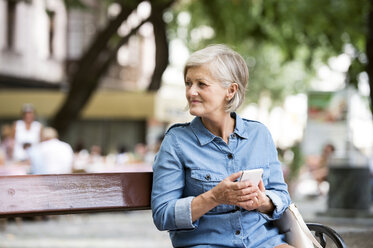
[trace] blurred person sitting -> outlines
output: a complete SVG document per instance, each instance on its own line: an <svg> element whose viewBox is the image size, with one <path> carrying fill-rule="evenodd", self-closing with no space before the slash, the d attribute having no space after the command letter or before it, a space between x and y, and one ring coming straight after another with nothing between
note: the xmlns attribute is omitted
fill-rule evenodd
<svg viewBox="0 0 373 248"><path fill-rule="evenodd" d="M124 145L122 145L118 147L118 152L115 157L115 164L120 165L124 165L129 163L130 161L130 156L128 152L127 147Z"/></svg>
<svg viewBox="0 0 373 248"><path fill-rule="evenodd" d="M328 175L328 165L329 161L335 150L335 147L331 144L326 144L323 149L322 152L322 153L318 161L314 166L310 168L312 174L316 181L320 183L326 180Z"/></svg>
<svg viewBox="0 0 373 248"><path fill-rule="evenodd" d="M31 174L57 174L72 173L73 157L73 151L70 145L58 139L58 134L55 128L47 127L42 130L42 142L36 145L31 148L29 153L31 165Z"/></svg>
<svg viewBox="0 0 373 248"><path fill-rule="evenodd" d="M1 141L1 149L3 153L5 163L12 160L13 151L14 147L14 139L12 133L12 126L7 124L2 126Z"/></svg>
<svg viewBox="0 0 373 248"><path fill-rule="evenodd" d="M0 166L2 166L6 164L6 157L5 152L3 148L3 147L0 146Z"/></svg>
<svg viewBox="0 0 373 248"><path fill-rule="evenodd" d="M152 159L153 158L151 152L149 154L149 149L147 145L143 143L139 142L141 143L137 143L134 148L133 161L131 162L136 163L142 164L145 163L151 163L153 162Z"/></svg>
<svg viewBox="0 0 373 248"><path fill-rule="evenodd" d="M149 164L153 164L156 154L159 152L162 142L164 138L164 135L159 135L154 145L148 149L148 150L145 156L145 163Z"/></svg>
<svg viewBox="0 0 373 248"><path fill-rule="evenodd" d="M90 149L89 158L89 165L90 167L94 166L101 167L105 165L105 158L102 154L102 150L101 146L97 145L92 145Z"/></svg>
<svg viewBox="0 0 373 248"><path fill-rule="evenodd" d="M318 191L322 194L326 194L325 189L323 189L323 183L327 181L328 173L329 173L329 169L328 165L331 158L335 151L335 146L329 143L324 146L321 154L319 158L314 158L312 163L311 159L308 160L308 164L309 170L313 178L317 183Z"/></svg>
<svg viewBox="0 0 373 248"><path fill-rule="evenodd" d="M28 160L27 149L40 142L40 137L42 128L42 124L35 120L35 110L32 104L24 104L22 108L22 120L18 120L14 123L13 128L14 147L13 154L13 158L15 162L25 162Z"/></svg>
<svg viewBox="0 0 373 248"><path fill-rule="evenodd" d="M90 155L88 150L86 149L83 141L81 139L80 142L79 140L75 146L74 151L73 173L74 172L80 173L85 172L86 167L89 165L89 159Z"/></svg>

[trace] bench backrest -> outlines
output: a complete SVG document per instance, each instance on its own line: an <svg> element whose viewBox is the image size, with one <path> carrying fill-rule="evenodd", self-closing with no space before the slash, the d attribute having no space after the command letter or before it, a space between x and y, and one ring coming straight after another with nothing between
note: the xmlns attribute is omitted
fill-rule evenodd
<svg viewBox="0 0 373 248"><path fill-rule="evenodd" d="M150 198L152 183L152 172L128 172L124 173L108 173L86 174L41 175L7 176L0 176L0 218L5 217L46 215L51 214L69 214L78 213L123 210L131 210L150 209Z"/></svg>
<svg viewBox="0 0 373 248"><path fill-rule="evenodd" d="M74 174L52 175L37 175L15 176L0 176L0 218L26 216L31 216L55 214L67 214L93 212L121 210L137 210L150 208L150 199L152 183L152 172L127 172L123 173ZM346 246L340 235L330 228L319 224L307 224L311 231L315 231L320 240L327 240L322 238L324 234L330 237L333 243L339 248L345 248Z"/></svg>

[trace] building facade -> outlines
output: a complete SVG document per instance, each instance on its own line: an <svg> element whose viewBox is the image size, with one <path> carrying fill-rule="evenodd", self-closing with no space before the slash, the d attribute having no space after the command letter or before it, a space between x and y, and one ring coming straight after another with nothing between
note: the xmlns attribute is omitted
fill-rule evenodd
<svg viewBox="0 0 373 248"><path fill-rule="evenodd" d="M36 108L39 120L46 125L58 110L65 98L69 85L68 77L71 70L88 48L97 34L107 23L109 19L118 12L118 5L107 5L105 1L91 0L83 1L87 5L83 8L67 8L62 0L1 0L0 8L0 124L10 123L19 118L21 108L23 103L32 103ZM116 62L112 64L100 81L100 86L82 112L80 119L74 122L63 139L73 146L83 142L87 149L93 145L100 145L105 153L114 152L117 147L124 144L130 149L138 143L152 143L159 132L164 132L163 127L167 125L165 120L158 121L155 115L156 101L157 94L145 91L154 70L155 52L154 37L151 24L147 23L119 49ZM130 16L132 20L137 18L138 9ZM142 8L150 8L145 4L141 4ZM128 23L123 23L121 29L125 28Z"/></svg>

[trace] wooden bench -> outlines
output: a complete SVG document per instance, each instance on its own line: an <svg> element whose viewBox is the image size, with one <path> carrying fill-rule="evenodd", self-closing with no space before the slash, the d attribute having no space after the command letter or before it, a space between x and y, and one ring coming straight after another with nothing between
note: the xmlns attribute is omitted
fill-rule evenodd
<svg viewBox="0 0 373 248"><path fill-rule="evenodd" d="M152 172L126 172L124 173L106 173L84 174L42 175L0 176L0 218L49 215L56 214L70 214L96 212L139 210L150 209L150 199L152 184ZM307 224L325 248L327 241L335 243L337 247L343 248L346 247L341 237L331 228L318 224Z"/></svg>

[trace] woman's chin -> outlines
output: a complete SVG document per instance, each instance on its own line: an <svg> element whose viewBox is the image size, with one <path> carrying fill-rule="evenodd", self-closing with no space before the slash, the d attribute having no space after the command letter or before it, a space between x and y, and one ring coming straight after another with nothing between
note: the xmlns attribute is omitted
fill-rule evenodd
<svg viewBox="0 0 373 248"><path fill-rule="evenodd" d="M195 109L191 108L190 110L189 108L189 113L194 116L200 116L201 113L202 112Z"/></svg>

